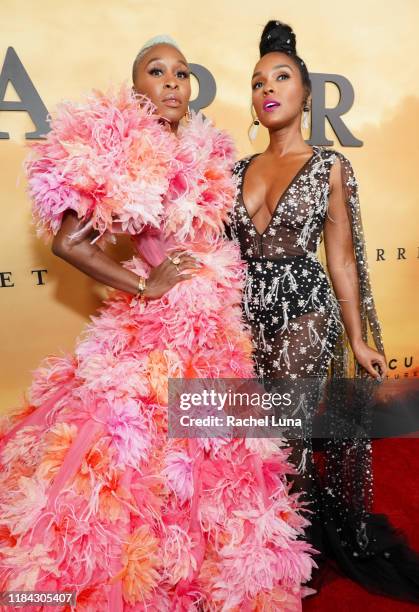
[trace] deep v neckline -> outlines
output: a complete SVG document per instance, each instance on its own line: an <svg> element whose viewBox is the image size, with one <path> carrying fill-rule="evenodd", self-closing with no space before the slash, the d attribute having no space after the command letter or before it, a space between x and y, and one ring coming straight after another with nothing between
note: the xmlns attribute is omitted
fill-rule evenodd
<svg viewBox="0 0 419 612"><path fill-rule="evenodd" d="M272 213L270 220L262 233L258 231L245 203L243 194L244 190L244 182L246 174L253 160L261 154L259 153L255 154L250 157L242 172L240 192L239 191L241 203L245 210L247 216L251 223L254 230L255 230L259 237L263 237L270 227L277 213L279 208L290 189L293 185L301 176L315 156L316 154L316 149L313 145L313 151L311 156L304 163L293 177L284 190L278 200Z"/></svg>

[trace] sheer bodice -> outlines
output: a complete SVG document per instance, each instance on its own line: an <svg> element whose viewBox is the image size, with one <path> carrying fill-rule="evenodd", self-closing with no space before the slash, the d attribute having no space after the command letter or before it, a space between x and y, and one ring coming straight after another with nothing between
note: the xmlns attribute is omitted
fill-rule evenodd
<svg viewBox="0 0 419 612"><path fill-rule="evenodd" d="M247 257L264 257L272 259L315 253L319 244L324 221L326 215L329 190L329 180L330 168L337 155L331 151L323 151L313 146L313 154L300 169L289 184L279 199L268 225L262 234L257 231L248 213L243 196L243 184L247 170L256 156L252 156L239 161L236 166L235 171L238 178L238 193L233 218L233 224L234 232L242 248L242 256Z"/></svg>

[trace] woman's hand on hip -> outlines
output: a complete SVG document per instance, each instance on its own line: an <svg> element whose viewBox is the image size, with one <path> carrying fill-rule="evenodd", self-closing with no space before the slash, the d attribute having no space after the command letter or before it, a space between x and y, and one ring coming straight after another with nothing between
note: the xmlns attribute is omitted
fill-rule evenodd
<svg viewBox="0 0 419 612"><path fill-rule="evenodd" d="M160 264L152 269L146 283L146 287L143 296L149 299L157 299L161 297L177 284L180 282L193 278L202 265L196 257L184 251L174 251Z"/></svg>

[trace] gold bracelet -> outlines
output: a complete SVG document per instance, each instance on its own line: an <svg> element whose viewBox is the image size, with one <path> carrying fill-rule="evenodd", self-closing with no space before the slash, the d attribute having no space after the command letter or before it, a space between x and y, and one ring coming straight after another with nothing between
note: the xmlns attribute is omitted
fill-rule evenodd
<svg viewBox="0 0 419 612"><path fill-rule="evenodd" d="M146 278L141 276L139 276L138 287L136 295L141 303L144 303L146 299L144 295L144 294L146 287Z"/></svg>

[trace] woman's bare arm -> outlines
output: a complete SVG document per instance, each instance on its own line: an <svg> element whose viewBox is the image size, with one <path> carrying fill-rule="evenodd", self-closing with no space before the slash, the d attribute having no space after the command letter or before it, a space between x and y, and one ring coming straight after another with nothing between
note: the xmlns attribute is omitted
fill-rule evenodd
<svg viewBox="0 0 419 612"><path fill-rule="evenodd" d="M378 365L382 376L387 370L384 357L366 345L362 338L362 332L359 302L360 298L357 268L353 245L351 225L348 208L345 198L341 172L341 163L338 158L332 167L330 177L330 189L328 212L328 216L324 226L324 237L328 269L336 296L341 308L342 319L352 348L357 361L374 377L379 377L373 365Z"/></svg>
<svg viewBox="0 0 419 612"><path fill-rule="evenodd" d="M52 245L52 252L57 256L63 259L95 280L106 285L136 295L139 280L138 276L115 261L95 244L90 244L95 235L93 228L80 239L73 240L71 236L81 229L85 221L78 220L75 212L66 210L61 227L54 239Z"/></svg>
<svg viewBox="0 0 419 612"><path fill-rule="evenodd" d="M96 233L86 224L86 231L82 230L86 222L78 220L75 212L66 210L61 227L54 239L52 245L52 250L54 254L66 261L95 280L113 288L135 295L138 289L139 277L133 272L125 268L100 249L96 244L90 244ZM176 284L181 281L191 278L194 274L183 274L184 270L196 269L200 267L196 260L187 255L182 255L181 263L176 268L169 259L165 259L160 265L152 269L148 278L144 296L151 299L155 299L160 297Z"/></svg>

